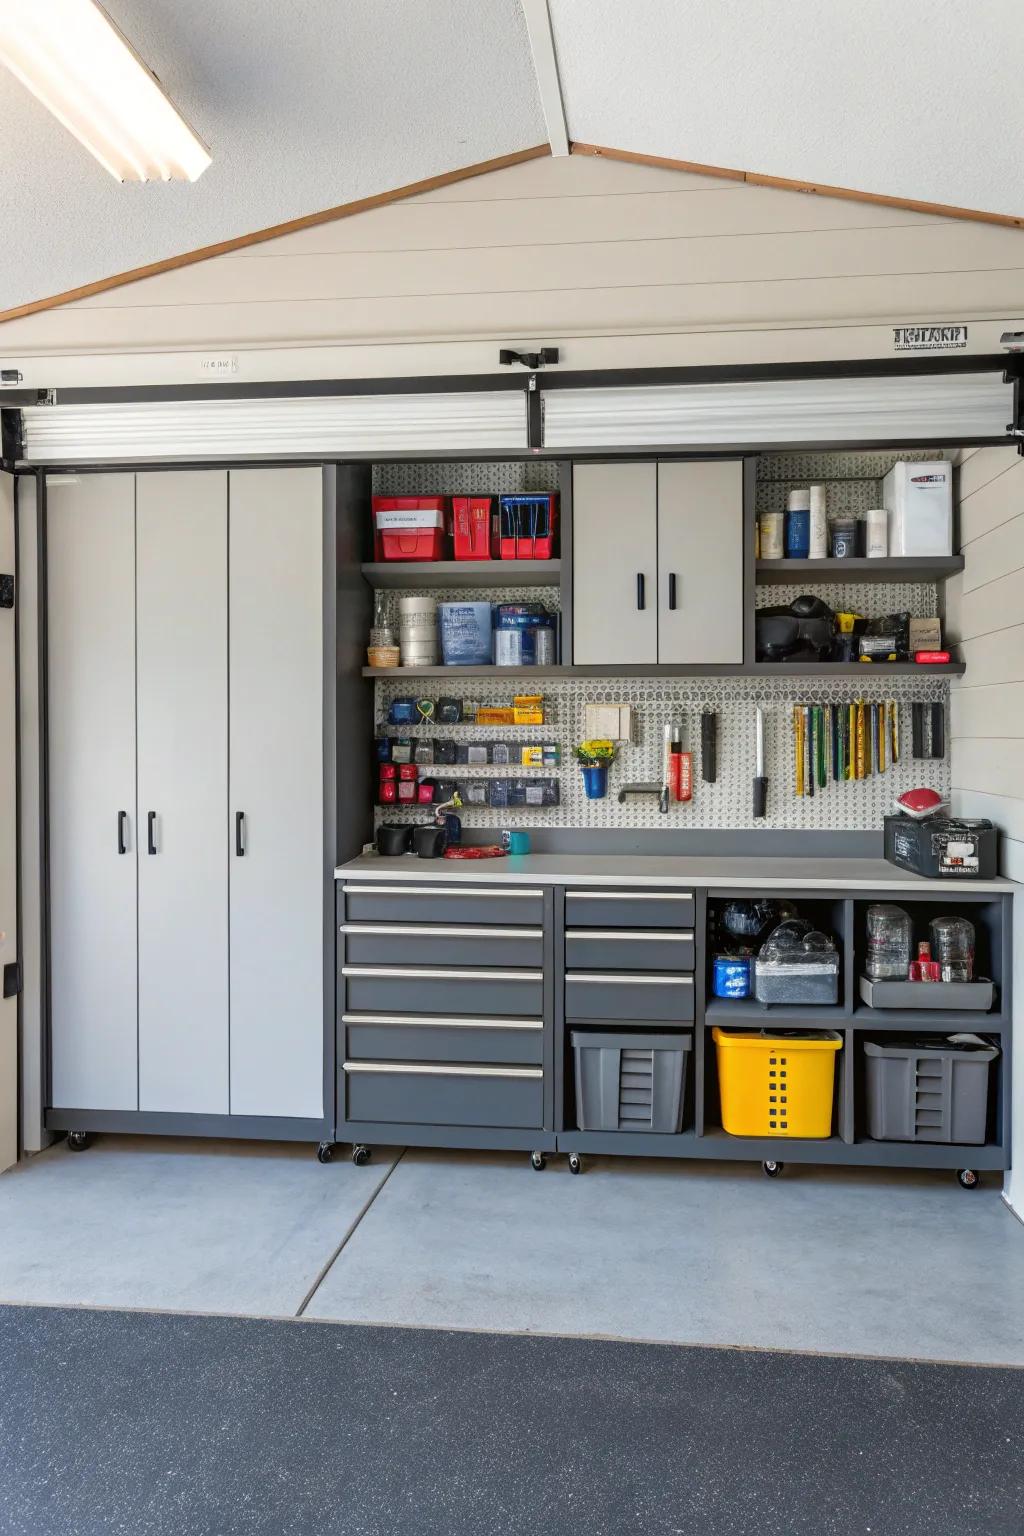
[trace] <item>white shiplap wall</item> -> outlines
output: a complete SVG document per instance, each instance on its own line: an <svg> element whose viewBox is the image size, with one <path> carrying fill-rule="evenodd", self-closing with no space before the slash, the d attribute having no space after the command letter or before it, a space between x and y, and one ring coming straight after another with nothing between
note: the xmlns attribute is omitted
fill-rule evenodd
<svg viewBox="0 0 1024 1536"><path fill-rule="evenodd" d="M960 538L965 560L965 571L947 588L947 633L959 646L967 667L964 678L955 681L951 695L951 761L954 811L991 819L1002 829L1002 873L1024 883L1024 461L1013 446L964 451L960 471ZM1015 1022L1019 1045L1015 1053L1013 1105L1015 1170L1008 1177L1007 1196L1016 1209L1024 1214L1024 1052L1019 1043L1024 1036L1024 978L1016 974ZM1024 890L1015 901L1014 956L1024 954Z"/></svg>
<svg viewBox="0 0 1024 1536"><path fill-rule="evenodd" d="M153 380L163 376L155 354L231 348L352 351L351 369L334 357L333 375L378 373L371 349L389 348L388 373L493 371L495 351L466 352L472 340L532 338L563 344L568 366L619 366L696 361L758 361L771 356L872 356L893 349L886 322L1007 318L1024 312L1024 231L580 155L528 162L132 283L54 310L0 324L0 356L146 351ZM319 376L307 356L280 377ZM698 337L732 336L711 355ZM614 338L611 349L595 349L595 338ZM816 332L832 331L830 347Z"/></svg>

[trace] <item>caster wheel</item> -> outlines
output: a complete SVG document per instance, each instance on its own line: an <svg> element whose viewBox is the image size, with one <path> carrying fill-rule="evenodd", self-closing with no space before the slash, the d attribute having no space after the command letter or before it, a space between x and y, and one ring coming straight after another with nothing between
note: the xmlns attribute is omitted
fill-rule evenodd
<svg viewBox="0 0 1024 1536"><path fill-rule="evenodd" d="M77 1152L84 1150L88 1147L90 1138L88 1133L83 1131L69 1131L67 1134L67 1145L69 1150Z"/></svg>
<svg viewBox="0 0 1024 1536"><path fill-rule="evenodd" d="M354 1145L352 1153L352 1161L355 1166L365 1166L370 1160L371 1156L371 1152L370 1148L364 1145Z"/></svg>
<svg viewBox="0 0 1024 1536"><path fill-rule="evenodd" d="M333 1160L334 1150L333 1144L329 1142L321 1142L318 1146L316 1154L319 1163L324 1164L330 1163Z"/></svg>
<svg viewBox="0 0 1024 1536"><path fill-rule="evenodd" d="M781 1175L785 1166L784 1162L771 1160L762 1161L762 1168L764 1175L770 1178L775 1178Z"/></svg>
<svg viewBox="0 0 1024 1536"><path fill-rule="evenodd" d="M582 1170L582 1160L579 1154L570 1152L568 1160L570 1172L577 1176Z"/></svg>
<svg viewBox="0 0 1024 1536"><path fill-rule="evenodd" d="M547 1162L545 1155L541 1151L536 1151L531 1154L531 1165L534 1170L541 1171L545 1169Z"/></svg>
<svg viewBox="0 0 1024 1536"><path fill-rule="evenodd" d="M972 1189L980 1186L980 1179L978 1174L974 1169L964 1168L957 1171L957 1179L961 1187L965 1189Z"/></svg>

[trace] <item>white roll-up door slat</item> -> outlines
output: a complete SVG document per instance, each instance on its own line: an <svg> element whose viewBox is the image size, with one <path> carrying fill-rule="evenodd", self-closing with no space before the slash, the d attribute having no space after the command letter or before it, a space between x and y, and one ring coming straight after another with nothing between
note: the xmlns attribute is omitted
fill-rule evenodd
<svg viewBox="0 0 1024 1536"><path fill-rule="evenodd" d="M618 388L554 389L544 393L544 444L547 449L629 448L647 446L897 441L960 440L973 437L1003 437L1012 415L1012 389L997 372L907 376L830 378Z"/></svg>
<svg viewBox="0 0 1024 1536"><path fill-rule="evenodd" d="M485 390L471 392L153 402L28 407L23 410L25 460L36 463L276 457L328 458L354 454L402 454L412 452L524 451L527 447L526 404L523 390Z"/></svg>

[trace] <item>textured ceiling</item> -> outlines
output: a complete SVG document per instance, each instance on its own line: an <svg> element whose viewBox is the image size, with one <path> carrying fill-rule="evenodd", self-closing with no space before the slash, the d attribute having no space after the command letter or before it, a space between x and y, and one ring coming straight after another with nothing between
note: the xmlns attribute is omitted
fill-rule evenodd
<svg viewBox="0 0 1024 1536"><path fill-rule="evenodd" d="M0 311L147 263L542 142L546 138L519 0L103 0L106 8L213 153L213 164L197 183L118 184L4 68L0 67Z"/></svg>
<svg viewBox="0 0 1024 1536"><path fill-rule="evenodd" d="M118 184L0 67L0 311L316 211L539 144L546 136L520 0L104 0L107 8L213 152L214 163L197 184ZM627 0L549 0L570 139L630 151L992 212L1024 215L1024 177L1019 164L1024 105L1016 68L1024 42L1024 9L1019 0L840 0Z"/></svg>
<svg viewBox="0 0 1024 1536"><path fill-rule="evenodd" d="M1012 0L758 0L549 0L571 139L700 163L985 211L1024 215L1024 176L1020 154L1024 115L1019 65L1024 54L1024 5Z"/></svg>

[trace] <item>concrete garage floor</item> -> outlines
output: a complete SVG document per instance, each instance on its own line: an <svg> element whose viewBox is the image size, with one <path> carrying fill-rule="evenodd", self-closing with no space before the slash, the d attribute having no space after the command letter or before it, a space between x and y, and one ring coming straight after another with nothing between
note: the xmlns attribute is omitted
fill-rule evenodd
<svg viewBox="0 0 1024 1536"><path fill-rule="evenodd" d="M376 1150L373 1163L357 1170L341 1152L329 1167L316 1164L311 1147L101 1137L84 1153L70 1154L62 1143L0 1178L0 1302L150 1309L511 1332L542 1333L1024 1366L1024 1229L991 1186L966 1193L946 1174L795 1168L770 1183L755 1166L596 1159L576 1178L557 1157L538 1175L521 1155Z"/></svg>

